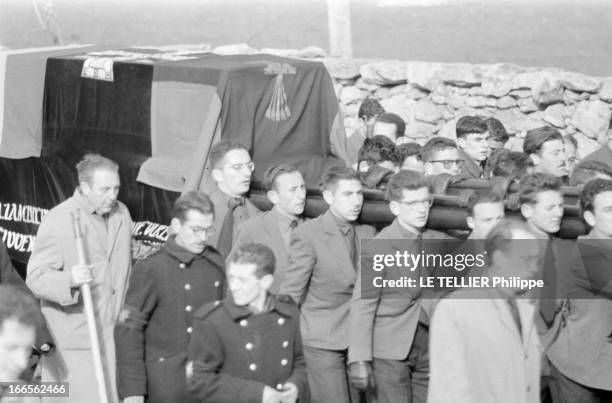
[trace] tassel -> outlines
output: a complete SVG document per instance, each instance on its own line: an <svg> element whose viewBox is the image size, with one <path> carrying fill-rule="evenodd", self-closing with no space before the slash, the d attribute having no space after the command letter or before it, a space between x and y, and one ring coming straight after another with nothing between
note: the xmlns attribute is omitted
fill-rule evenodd
<svg viewBox="0 0 612 403"><path fill-rule="evenodd" d="M265 113L265 117L273 121L288 120L291 114L288 104L286 92L283 83L283 74L295 74L297 70L288 64L272 63L264 68L264 73L270 75L274 74L276 75L272 97Z"/></svg>

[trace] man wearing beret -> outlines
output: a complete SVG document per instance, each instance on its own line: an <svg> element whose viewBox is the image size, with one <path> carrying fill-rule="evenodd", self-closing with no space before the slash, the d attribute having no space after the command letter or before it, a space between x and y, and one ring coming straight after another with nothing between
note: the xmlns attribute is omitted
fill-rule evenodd
<svg viewBox="0 0 612 403"><path fill-rule="evenodd" d="M204 193L190 191L179 197L174 204L171 225L172 234L161 250L135 265L124 304L115 328L118 393L125 403L149 402L177 402L186 403L190 402L187 392L185 372L187 346L192 335L194 313L200 306L223 297L224 287L223 259L218 251L207 244L208 238L213 231L214 214L212 202Z"/></svg>
<svg viewBox="0 0 612 403"><path fill-rule="evenodd" d="M198 400L211 403L304 403L310 401L299 327L299 312L293 302L271 295L268 291L274 280L275 257L270 248L261 244L247 243L237 248L229 258L227 272L228 284L231 295L224 300L206 305L197 311L193 336L189 346L189 362L187 366L188 387Z"/></svg>

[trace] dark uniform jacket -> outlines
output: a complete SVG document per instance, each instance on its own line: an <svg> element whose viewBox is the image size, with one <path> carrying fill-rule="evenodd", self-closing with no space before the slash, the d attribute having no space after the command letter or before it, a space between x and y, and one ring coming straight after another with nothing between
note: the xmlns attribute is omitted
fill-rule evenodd
<svg viewBox="0 0 612 403"><path fill-rule="evenodd" d="M299 403L306 403L310 400L299 328L299 313L296 305L270 295L268 307L264 313L255 314L248 308L235 305L231 298L206 305L196 312L196 317L193 336L189 348L188 383L192 394L196 395L199 402L214 403L261 403L265 385L281 390L283 383L291 382L297 386L299 393Z"/></svg>
<svg viewBox="0 0 612 403"><path fill-rule="evenodd" d="M223 258L215 249L208 246L201 254L196 255L179 246L172 236L160 251L137 263L133 269L126 298L115 329L117 365L117 385L120 398L137 395L147 395L147 402L187 402L185 372L187 347L193 330L193 317L196 310L204 304L223 297L225 287Z"/></svg>

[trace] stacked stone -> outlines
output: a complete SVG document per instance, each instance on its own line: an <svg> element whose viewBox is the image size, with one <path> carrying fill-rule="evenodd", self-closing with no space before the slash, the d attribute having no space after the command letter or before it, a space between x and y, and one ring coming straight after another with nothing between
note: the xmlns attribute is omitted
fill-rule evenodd
<svg viewBox="0 0 612 403"><path fill-rule="evenodd" d="M422 143L432 136L437 135L454 138L456 120L463 116L495 117L501 121L513 137L509 147L520 150L525 131L546 125L556 127L562 133L574 136L578 143L578 157L582 158L599 147L598 140L606 139L612 105L612 77L603 79L552 68L527 68L512 64L475 65L458 63L441 63L361 60L343 60L327 58L323 60L335 82L335 89L344 114L347 134L351 134L358 126L357 113L361 101L367 97L378 99L386 110L400 115L406 122L406 136Z"/></svg>

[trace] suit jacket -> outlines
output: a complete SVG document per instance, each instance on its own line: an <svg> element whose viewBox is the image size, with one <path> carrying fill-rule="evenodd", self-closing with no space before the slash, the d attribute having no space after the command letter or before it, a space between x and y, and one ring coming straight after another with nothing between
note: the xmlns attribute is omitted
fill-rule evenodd
<svg viewBox="0 0 612 403"><path fill-rule="evenodd" d="M228 199L230 198L218 189L217 189L209 195L214 207L214 227L217 231L208 239L208 243L212 246L218 249L218 242L224 219L228 210ZM240 223L245 221L250 218L254 217L261 212L248 198L245 198L245 202L244 206L238 207L234 217L233 230L235 234L236 229Z"/></svg>
<svg viewBox="0 0 612 403"><path fill-rule="evenodd" d="M428 392L428 403L451 403L533 403L540 402L540 379L541 351L538 334L534 322L535 304L532 300L516 299L521 321L522 335L519 331L506 300L494 295L497 290L482 289L478 290L461 290L440 301L433 316L430 334L430 380Z"/></svg>
<svg viewBox="0 0 612 403"><path fill-rule="evenodd" d="M612 258L612 242L596 239L590 235L579 238L578 243L581 253L580 258L572 263L568 286L568 295L562 310L558 314L555 323L559 328L547 353L548 358L563 375L579 383L592 388L612 390L612 343L607 339L612 331L612 288L610 284L612 273L610 262ZM608 283L598 285L595 277L599 277Z"/></svg>
<svg viewBox="0 0 612 403"><path fill-rule="evenodd" d="M461 175L466 178L475 179L481 179L484 177L484 173L483 169L478 162L471 157L463 150L460 148L458 149L460 158L464 159Z"/></svg>
<svg viewBox="0 0 612 403"><path fill-rule="evenodd" d="M350 303L357 275L345 242L329 209L326 213L301 225L293 231L289 251L289 264L279 293L288 295L296 301L303 301L301 308L301 328L303 343L312 347L333 350L340 350L348 348ZM369 226L354 226L359 239L372 238L375 234L374 228Z"/></svg>
<svg viewBox="0 0 612 403"><path fill-rule="evenodd" d="M113 393L109 397L111 401L116 401L115 372L115 347L113 337L114 325L122 305L127 286L131 263L131 248L132 222L127 208L121 203L109 214L107 231L101 217L93 213L93 208L77 189L73 196L52 209L43 219L38 230L36 242L27 267L26 283L37 297L41 299L42 311L56 344L56 353L49 357L42 357L42 381L70 381L70 402L97 402L96 379L91 379L87 382L73 382L73 376L82 377L86 373L94 374L92 361L74 360L75 355L90 348L87 323L80 289L70 287L71 268L79 263L71 221L71 213L80 214L81 225L93 270L92 293L99 329L99 338L102 345L103 361Z"/></svg>
<svg viewBox="0 0 612 403"><path fill-rule="evenodd" d="M362 298L362 280L370 277L359 274L351 303L349 346L349 362L362 361L371 361L373 357L384 359L402 360L407 357L412 345L422 308L428 309L422 306L420 287L409 287L395 289L385 288L372 288L377 294L375 298ZM373 239L386 240L400 239L400 244L388 243L389 250L384 252L392 254L396 251L403 250L407 243L406 232L396 219ZM424 240L447 239L447 234L432 230L426 230L421 233ZM383 271L380 274L386 279L397 279L408 273L397 270ZM413 275L418 281L419 271L413 271Z"/></svg>
<svg viewBox="0 0 612 403"><path fill-rule="evenodd" d="M288 263L288 251L280 231L278 219L278 212L274 209L272 209L249 219L239 224L234 233L232 252L241 244L255 242L263 244L269 247L273 251L276 261L276 266L274 274L274 282L269 291L274 295L278 292L280 285L283 281Z"/></svg>

